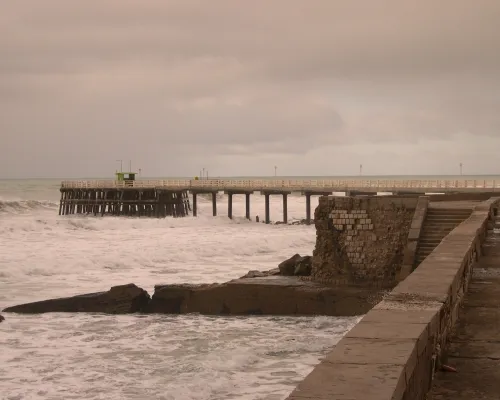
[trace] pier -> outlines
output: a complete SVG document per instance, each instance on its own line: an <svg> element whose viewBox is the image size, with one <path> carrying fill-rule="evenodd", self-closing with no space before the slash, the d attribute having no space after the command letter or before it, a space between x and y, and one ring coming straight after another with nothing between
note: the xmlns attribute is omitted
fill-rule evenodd
<svg viewBox="0 0 500 400"><path fill-rule="evenodd" d="M233 219L233 195L245 195L245 217L250 220L251 195L257 192L265 197L265 222L270 224L270 196L282 196L283 206L282 222L288 222L288 196L294 192L306 196L306 222L311 223L311 196L321 196L341 192L351 196L372 195L383 192L398 195L413 195L439 193L498 193L500 189L500 182L489 180L386 180L364 179L342 180L305 180L259 179L236 180L230 179L203 179L135 180L135 173L127 173L119 172L116 180L95 180L63 181L61 185L61 196L60 215L83 213L98 215L118 215L160 217L172 216L181 217L188 215L191 210L193 216L197 216L198 206L198 194L210 194L212 199L212 214L217 217L217 194L221 192L228 196L228 217ZM192 210L189 201L188 194L192 194Z"/></svg>

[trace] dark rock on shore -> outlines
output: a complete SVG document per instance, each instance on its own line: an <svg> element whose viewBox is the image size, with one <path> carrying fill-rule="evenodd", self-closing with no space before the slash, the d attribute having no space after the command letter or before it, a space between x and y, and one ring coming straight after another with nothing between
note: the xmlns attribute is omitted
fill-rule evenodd
<svg viewBox="0 0 500 400"><path fill-rule="evenodd" d="M95 312L113 314L124 314L144 311L150 302L150 297L148 293L134 284L128 284L126 285L114 286L109 291L48 300L24 304L6 308L3 312L28 313L69 312Z"/></svg>
<svg viewBox="0 0 500 400"><path fill-rule="evenodd" d="M0 313L0 323L5 320L5 319Z"/></svg>
<svg viewBox="0 0 500 400"><path fill-rule="evenodd" d="M311 274L312 256L300 256L300 254L295 254L295 255L279 264L280 275L287 276L308 276Z"/></svg>
<svg viewBox="0 0 500 400"><path fill-rule="evenodd" d="M294 275L297 276L309 276L311 275L312 263L312 257L310 256L304 256L297 260L297 261L295 265Z"/></svg>
<svg viewBox="0 0 500 400"><path fill-rule="evenodd" d="M315 222L311 220L311 221L309 224L306 219L300 219L302 220L297 220L285 223L286 222L280 221L274 221L270 223L273 225L313 225L314 223ZM266 221L261 221L264 222Z"/></svg>
<svg viewBox="0 0 500 400"><path fill-rule="evenodd" d="M247 274L241 277L240 279L251 278L265 277L267 276L280 275L280 270L277 268L266 271L250 270Z"/></svg>

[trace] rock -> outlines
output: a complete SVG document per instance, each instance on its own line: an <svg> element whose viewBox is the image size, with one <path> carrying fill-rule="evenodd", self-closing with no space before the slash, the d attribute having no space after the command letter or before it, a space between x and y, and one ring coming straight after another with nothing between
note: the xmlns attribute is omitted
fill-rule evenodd
<svg viewBox="0 0 500 400"><path fill-rule="evenodd" d="M301 257L301 259L296 262L295 266L294 275L297 276L309 276L311 275L312 263L312 257L310 256L303 256L305 257Z"/></svg>
<svg viewBox="0 0 500 400"><path fill-rule="evenodd" d="M0 323L5 320L5 319L0 313Z"/></svg>
<svg viewBox="0 0 500 400"><path fill-rule="evenodd" d="M268 271L267 272L268 276L279 275L280 275L280 270L279 268L275 268L273 269L272 269Z"/></svg>
<svg viewBox="0 0 500 400"><path fill-rule="evenodd" d="M265 272L256 270L250 270L247 274L241 277L240 279L251 278L260 277L264 277L268 275Z"/></svg>
<svg viewBox="0 0 500 400"><path fill-rule="evenodd" d="M295 255L279 264L278 267L280 271L280 274L284 276L293 276L295 273L295 269L297 262L298 261L303 258L299 254L295 254Z"/></svg>
<svg viewBox="0 0 500 400"><path fill-rule="evenodd" d="M103 292L80 295L72 297L54 299L19 305L7 308L3 310L4 312L27 313L70 312L93 312L113 314L121 314L141 312L146 308L150 301L149 293L133 284L113 286L108 292Z"/></svg>
<svg viewBox="0 0 500 400"><path fill-rule="evenodd" d="M240 279L252 278L267 277L267 276L280 275L280 271L279 268L276 268L266 271L250 270L247 274L241 277Z"/></svg>

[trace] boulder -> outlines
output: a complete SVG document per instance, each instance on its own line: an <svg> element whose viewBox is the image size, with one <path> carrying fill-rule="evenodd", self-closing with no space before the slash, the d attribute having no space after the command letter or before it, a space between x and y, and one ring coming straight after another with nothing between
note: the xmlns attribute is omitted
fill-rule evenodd
<svg viewBox="0 0 500 400"><path fill-rule="evenodd" d="M92 312L114 314L122 314L140 312L146 309L150 301L149 293L133 284L113 286L108 292L103 292L87 294L64 298L60 298L29 303L6 308L3 312L27 313L32 314L54 312Z"/></svg>
<svg viewBox="0 0 500 400"><path fill-rule="evenodd" d="M312 263L312 257L310 256L303 256L305 257L301 257L301 259L296 262L295 266L294 275L297 276L309 276L311 275Z"/></svg>
<svg viewBox="0 0 500 400"><path fill-rule="evenodd" d="M279 264L278 267L280 271L280 275L287 276L293 276L295 273L295 269L297 262L298 261L302 259L303 258L299 254L295 254L295 255Z"/></svg>
<svg viewBox="0 0 500 400"><path fill-rule="evenodd" d="M312 256L300 256L299 254L295 254L295 255L279 264L280 275L287 276L310 276L312 267Z"/></svg>
<svg viewBox="0 0 500 400"><path fill-rule="evenodd" d="M0 323L5 320L5 319L0 313Z"/></svg>
<svg viewBox="0 0 500 400"><path fill-rule="evenodd" d="M240 279L250 278L261 277L267 276L267 274L263 271L254 270L250 270L247 274L241 277Z"/></svg>

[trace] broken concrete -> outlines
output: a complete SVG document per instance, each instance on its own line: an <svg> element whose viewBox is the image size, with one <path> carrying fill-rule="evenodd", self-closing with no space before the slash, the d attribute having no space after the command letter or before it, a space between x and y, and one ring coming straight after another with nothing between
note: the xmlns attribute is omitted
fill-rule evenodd
<svg viewBox="0 0 500 400"><path fill-rule="evenodd" d="M197 313L215 315L312 315L351 316L364 314L382 298L382 292L373 290L369 291L357 288L341 288L331 287L308 281L302 281L299 277L267 276L239 279L220 284L187 284L159 285L155 287L155 292L151 299L147 292L133 284L113 287L109 291L35 302L6 308L4 312L29 313L68 312L96 312L113 314L136 313L136 312L174 314L187 313Z"/></svg>
<svg viewBox="0 0 500 400"><path fill-rule="evenodd" d="M331 287L308 281L302 281L298 277L266 276L253 278L238 279L221 284L197 285L182 284L156 286L148 311L154 313L198 313L216 315L317 315L346 316L363 315L381 299L382 295L380 291L351 288Z"/></svg>

